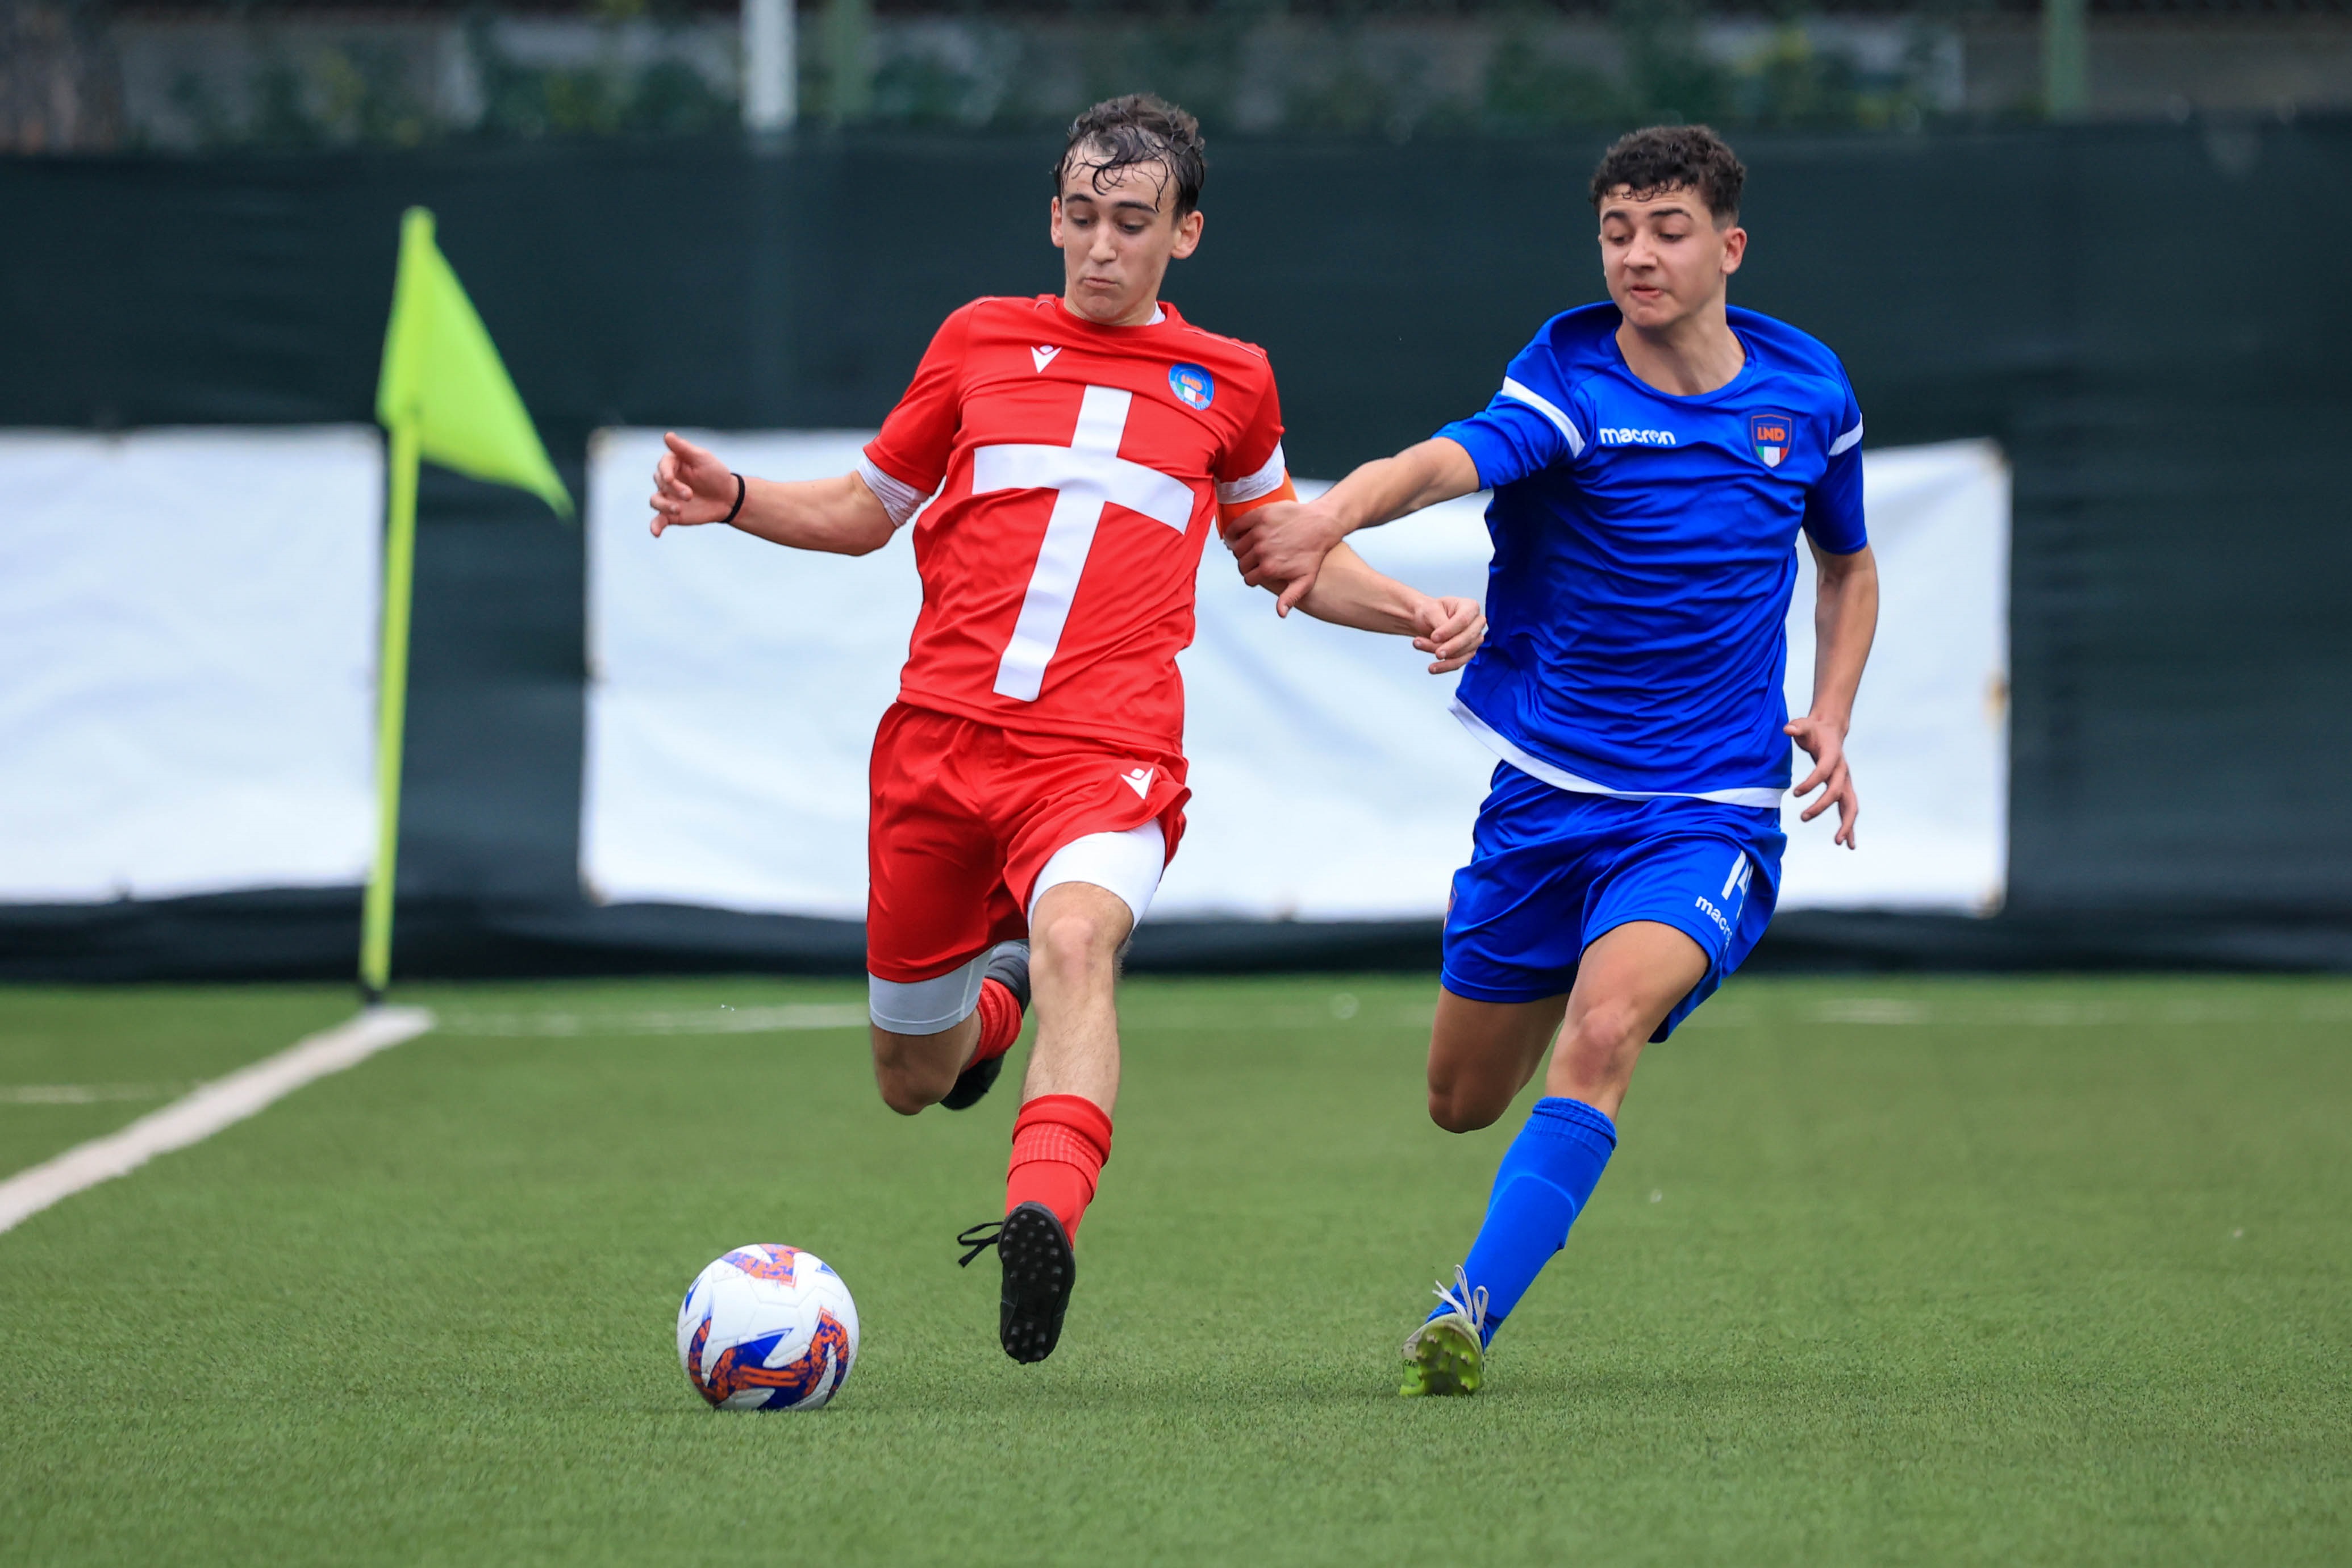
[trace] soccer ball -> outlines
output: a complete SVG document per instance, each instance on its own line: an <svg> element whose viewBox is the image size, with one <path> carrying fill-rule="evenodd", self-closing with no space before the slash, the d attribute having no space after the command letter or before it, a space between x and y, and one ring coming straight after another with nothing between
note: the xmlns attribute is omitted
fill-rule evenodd
<svg viewBox="0 0 2352 1568"><path fill-rule="evenodd" d="M698 1394L715 1408L814 1410L825 1405L846 1381L856 1358L859 1327L854 1300L839 1275L814 1255L786 1246L759 1243L732 1249L703 1270L685 1295L677 1321L677 1348L686 1374Z"/></svg>

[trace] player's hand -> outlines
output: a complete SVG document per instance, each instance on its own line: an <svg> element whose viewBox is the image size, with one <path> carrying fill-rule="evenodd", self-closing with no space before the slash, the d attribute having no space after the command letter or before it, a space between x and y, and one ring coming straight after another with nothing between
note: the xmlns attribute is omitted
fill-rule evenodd
<svg viewBox="0 0 2352 1568"><path fill-rule="evenodd" d="M670 432L664 438L667 449L656 466L654 491L648 501L655 514L650 528L656 538L668 527L713 523L727 516L735 504L738 484L732 473L714 454Z"/></svg>
<svg viewBox="0 0 2352 1568"><path fill-rule="evenodd" d="M1236 520L1227 539L1247 584L1277 589L1276 614L1286 616L1312 589L1325 556L1346 534L1336 520L1318 510L1312 503L1277 501L1252 510Z"/></svg>
<svg viewBox="0 0 2352 1568"><path fill-rule="evenodd" d="M1851 849L1856 847L1855 827L1859 813L1858 796L1843 751L1844 728L1827 719L1810 715L1789 721L1783 731L1814 759L1815 767L1794 789L1801 797L1819 788L1822 794L1801 813L1801 821L1811 822L1834 804L1839 811L1839 826L1833 841Z"/></svg>
<svg viewBox="0 0 2352 1568"><path fill-rule="evenodd" d="M1423 607L1424 631L1413 638L1412 647L1433 656L1435 661L1429 666L1429 674L1444 674L1462 668L1482 645L1487 626L1481 605L1474 599L1446 596L1428 599Z"/></svg>

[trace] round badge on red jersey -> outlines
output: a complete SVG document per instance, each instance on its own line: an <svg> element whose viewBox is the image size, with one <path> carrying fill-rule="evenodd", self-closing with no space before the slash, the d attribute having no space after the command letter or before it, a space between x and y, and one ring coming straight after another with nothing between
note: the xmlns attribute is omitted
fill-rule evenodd
<svg viewBox="0 0 2352 1568"><path fill-rule="evenodd" d="M1194 363L1177 363L1170 370L1170 384L1176 396L1189 406L1198 410L1206 410L1213 400L1214 384L1211 373L1203 366Z"/></svg>

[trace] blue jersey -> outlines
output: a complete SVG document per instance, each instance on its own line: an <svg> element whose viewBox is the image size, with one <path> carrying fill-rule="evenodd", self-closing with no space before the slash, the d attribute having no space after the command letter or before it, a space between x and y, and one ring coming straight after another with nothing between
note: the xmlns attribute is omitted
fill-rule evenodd
<svg viewBox="0 0 2352 1568"><path fill-rule="evenodd" d="M1661 394L1631 373L1615 342L1620 312L1606 303L1557 315L1513 361L1501 390L1485 411L1438 432L1465 448L1493 497L1486 517L1495 546L1486 605L1490 635L1460 681L1455 711L1475 732L1520 769L1564 789L1628 796L1689 795L1737 805L1774 808L1791 780L1783 677L1799 528L1829 553L1848 554L1864 547L1858 404L1839 360L1811 336L1748 310L1727 310L1746 363L1728 385L1695 397Z"/></svg>

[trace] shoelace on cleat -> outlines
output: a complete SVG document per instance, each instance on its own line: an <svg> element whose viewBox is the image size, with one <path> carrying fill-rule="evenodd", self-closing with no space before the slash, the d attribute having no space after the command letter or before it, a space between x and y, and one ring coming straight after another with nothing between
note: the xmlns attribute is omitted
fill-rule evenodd
<svg viewBox="0 0 2352 1568"><path fill-rule="evenodd" d="M968 1247L968 1251L958 1261L958 1267L968 1267L982 1252L998 1245L1006 1224L1005 1220L995 1220L976 1225L959 1234L956 1238L957 1245Z"/></svg>
<svg viewBox="0 0 2352 1568"><path fill-rule="evenodd" d="M1457 1265L1454 1287L1449 1287L1441 1282L1433 1287L1433 1293L1445 1307L1468 1321L1482 1350L1486 1342L1486 1318L1489 1294L1485 1287L1470 1288L1465 1267ZM1404 1355L1410 1358L1417 1348L1428 1328L1439 1319L1430 1319L1410 1333L1402 1348Z"/></svg>

